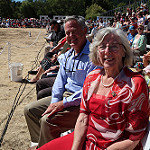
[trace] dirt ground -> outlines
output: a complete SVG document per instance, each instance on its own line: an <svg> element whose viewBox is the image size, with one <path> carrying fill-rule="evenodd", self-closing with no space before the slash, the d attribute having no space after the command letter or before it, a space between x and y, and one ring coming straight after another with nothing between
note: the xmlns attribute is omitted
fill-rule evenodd
<svg viewBox="0 0 150 150"><path fill-rule="evenodd" d="M27 84L19 82L15 82L11 81L10 77L10 73L9 64L15 62L23 64L23 68L22 75L24 79L27 75L29 70L30 70L35 66L35 62L40 62L35 58L41 49L39 60L41 60L43 56L44 51L44 47L45 41L44 37L46 36L46 29L20 28L0 28L0 140L3 138L2 144L0 150L27 150L30 142L30 138L29 134L25 120L23 111L25 105L31 102L36 100L35 84ZM8 116L12 108L15 108L14 112L8 124L8 129L4 132L8 118ZM29 77L30 78L34 77L31 74ZM31 37L29 36L29 32L31 32Z"/></svg>

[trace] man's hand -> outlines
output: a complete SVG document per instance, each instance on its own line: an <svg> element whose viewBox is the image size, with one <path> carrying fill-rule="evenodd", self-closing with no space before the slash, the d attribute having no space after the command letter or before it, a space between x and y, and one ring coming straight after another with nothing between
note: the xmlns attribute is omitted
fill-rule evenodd
<svg viewBox="0 0 150 150"><path fill-rule="evenodd" d="M64 107L63 102L64 101L58 101L60 102L53 103L49 105L47 109L42 115L43 116L46 114L50 113L48 117L49 117L56 112L63 110Z"/></svg>

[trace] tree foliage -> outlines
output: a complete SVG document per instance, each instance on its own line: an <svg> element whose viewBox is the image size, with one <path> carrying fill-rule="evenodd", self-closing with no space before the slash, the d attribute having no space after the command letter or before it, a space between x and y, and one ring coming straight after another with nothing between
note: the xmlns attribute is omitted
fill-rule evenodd
<svg viewBox="0 0 150 150"><path fill-rule="evenodd" d="M98 15L99 17L100 13L104 12L105 11L100 5L99 7L96 3L94 4L93 4L89 7L86 9L86 17L84 18L88 19L92 18L90 19L96 19Z"/></svg>
<svg viewBox="0 0 150 150"><path fill-rule="evenodd" d="M31 17L36 18L37 16L34 10L32 3L31 3L27 1L23 1L20 7L20 13L21 13L23 18L30 18ZM31 15L32 13L32 17Z"/></svg>
<svg viewBox="0 0 150 150"><path fill-rule="evenodd" d="M5 17L3 18L8 18L6 17L11 18L12 16L12 11L11 4L11 0L0 0L0 16Z"/></svg>
<svg viewBox="0 0 150 150"><path fill-rule="evenodd" d="M81 15L87 18L94 18L102 12L110 10L114 8L119 4L119 0L112 0L114 1L108 0L23 0L23 2L14 2L14 0L0 0L0 17L4 18L8 17L13 18L19 18L23 17L28 18L39 18L40 15L66 15ZM126 1L128 0L124 0L122 2ZM123 3L119 5L121 6ZM116 5L113 4L117 3L116 4Z"/></svg>

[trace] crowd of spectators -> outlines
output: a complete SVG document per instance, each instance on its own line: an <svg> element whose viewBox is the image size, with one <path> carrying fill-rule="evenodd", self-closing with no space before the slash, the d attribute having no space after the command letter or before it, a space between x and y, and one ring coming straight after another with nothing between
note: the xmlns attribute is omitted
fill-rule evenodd
<svg viewBox="0 0 150 150"><path fill-rule="evenodd" d="M116 28L120 28L127 32L127 33L129 32L129 28L131 25L135 26L136 29L139 27L137 26L142 24L144 26L144 30L148 24L148 19L150 18L149 11L146 5L147 4L141 4L136 10L129 8L127 8L126 12L115 12L113 18L108 20L104 20L103 18L99 18L99 19L95 21L91 20L87 20L87 24L89 28L89 33L92 33L93 31L93 29L101 29L101 28L110 26ZM94 30L94 34L96 33Z"/></svg>
<svg viewBox="0 0 150 150"><path fill-rule="evenodd" d="M15 28L45 28L48 23L49 25L50 20L43 19L29 18L31 19L26 18L22 19L18 19L2 18L0 16L0 27L3 28L10 28L8 27Z"/></svg>
<svg viewBox="0 0 150 150"><path fill-rule="evenodd" d="M111 26L117 28L123 28L124 31L128 31L129 25L133 22L138 25L141 24L146 25L148 24L147 17L149 15L149 11L147 5L142 3L141 4L136 10L134 9L128 8L127 7L126 12L115 12L113 18L106 21L101 18L100 18L96 20L92 20L94 19L87 20L87 24L89 28L89 32L90 34L93 28L97 28L99 29L104 27ZM17 28L20 27L30 27L37 28L46 27L50 22L50 18L49 20L43 19L29 18L19 19L1 18L0 16L0 27L6 27L4 28L11 27ZM138 27L135 24L136 28Z"/></svg>

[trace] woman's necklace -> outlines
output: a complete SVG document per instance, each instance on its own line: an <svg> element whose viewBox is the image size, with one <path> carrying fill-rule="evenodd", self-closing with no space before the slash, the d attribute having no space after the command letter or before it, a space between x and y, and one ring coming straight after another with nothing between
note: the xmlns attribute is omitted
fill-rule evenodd
<svg viewBox="0 0 150 150"><path fill-rule="evenodd" d="M113 84L115 80L118 76L118 75L115 77L111 83L106 85L106 84L103 83L103 74L101 77L101 82L103 86L107 88L113 85Z"/></svg>

